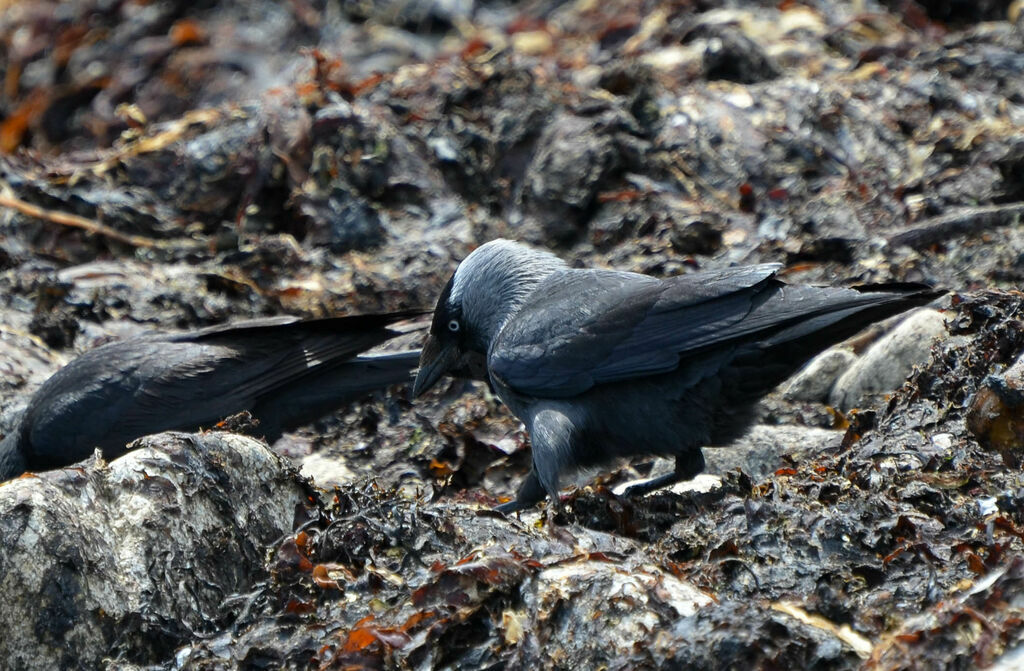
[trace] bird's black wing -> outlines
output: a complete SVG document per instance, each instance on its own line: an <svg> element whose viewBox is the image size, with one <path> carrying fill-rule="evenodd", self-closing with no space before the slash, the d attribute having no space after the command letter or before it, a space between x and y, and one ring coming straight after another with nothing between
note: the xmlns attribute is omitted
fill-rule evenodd
<svg viewBox="0 0 1024 671"><path fill-rule="evenodd" d="M344 361L329 369L305 376L266 395L252 409L253 415L259 420L262 433L271 441L285 431L310 423L347 403L392 385L412 382L412 372L419 364L420 350L361 355Z"/></svg>
<svg viewBox="0 0 1024 671"><path fill-rule="evenodd" d="M209 425L230 414L253 408L259 399L299 380L334 368L396 334L387 325L408 317L408 313L298 321L286 318L255 321L179 334L154 336L107 344L84 354L48 379L33 398L27 415L30 448L37 463L67 464L88 456L94 446L107 447L113 455L129 441L141 435L169 429L184 429Z"/></svg>
<svg viewBox="0 0 1024 671"><path fill-rule="evenodd" d="M190 334L182 334L177 340L209 348L213 362L201 358L193 362L185 362L183 370L174 372L185 376L204 375L212 365L218 370L217 383L239 398L255 398L317 371L333 367L397 335L389 326L395 322L424 314L423 310L381 314L340 317L290 322L288 317L251 321L224 327L213 327Z"/></svg>
<svg viewBox="0 0 1024 671"><path fill-rule="evenodd" d="M730 339L747 330L743 323L761 299L762 294L782 284L772 279L780 266L774 263L689 275L663 280L633 273L593 270L570 270L558 273L542 283L521 310L504 326L492 346L488 358L489 370L497 382L523 395L557 398L576 395L598 384L669 371L678 366L680 354Z"/></svg>

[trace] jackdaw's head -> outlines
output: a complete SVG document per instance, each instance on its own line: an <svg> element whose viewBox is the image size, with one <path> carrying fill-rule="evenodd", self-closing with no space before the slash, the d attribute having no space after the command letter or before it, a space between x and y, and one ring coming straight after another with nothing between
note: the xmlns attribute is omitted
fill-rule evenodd
<svg viewBox="0 0 1024 671"><path fill-rule="evenodd" d="M436 305L429 335L423 345L419 369L413 389L413 396L419 396L433 386L448 371L469 371L471 377L486 378L486 357L490 344L508 319L514 315L541 281L553 272L567 268L565 262L550 253L508 240L497 239L480 246L462 261L446 285Z"/></svg>

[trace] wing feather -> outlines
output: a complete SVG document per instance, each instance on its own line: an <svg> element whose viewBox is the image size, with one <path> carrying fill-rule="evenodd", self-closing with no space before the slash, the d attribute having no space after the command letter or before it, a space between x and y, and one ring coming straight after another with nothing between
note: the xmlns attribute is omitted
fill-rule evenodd
<svg viewBox="0 0 1024 671"><path fill-rule="evenodd" d="M678 366L680 355L715 343L735 332L766 291L781 284L772 279L779 267L776 263L659 280L643 275L611 271L566 270L549 278L498 335L489 354L489 368L496 381L520 393L540 397L562 397L576 395L595 385L668 371Z"/></svg>
<svg viewBox="0 0 1024 671"><path fill-rule="evenodd" d="M677 368L684 357L695 363L719 347L771 348L785 344L801 344L809 354L857 332L861 325L927 302L941 293L922 285L884 285L856 288L789 286L774 278L778 265L762 265L660 280L635 274L606 271L567 270L550 277L500 332L488 356L488 367L494 382L522 395L543 398L559 398L575 396L597 385L668 372Z"/></svg>

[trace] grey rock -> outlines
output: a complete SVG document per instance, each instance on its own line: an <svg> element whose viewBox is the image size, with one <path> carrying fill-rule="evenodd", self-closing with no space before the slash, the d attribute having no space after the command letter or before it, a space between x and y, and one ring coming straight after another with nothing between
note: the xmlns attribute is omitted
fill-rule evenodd
<svg viewBox="0 0 1024 671"><path fill-rule="evenodd" d="M572 637L576 642L564 668L593 668L613 659L628 659L637 642L651 629L667 629L677 622L715 604L711 597L662 567L638 562L630 562L619 565L605 561L585 559L543 568L523 590L523 609L504 612L506 631L526 631L524 645L517 646L509 660L509 668L551 668L546 646L534 638L532 632L536 622L545 620L559 604L571 603L575 607L562 611L566 630L574 632ZM678 640L655 636L647 653L653 658L663 661L677 656Z"/></svg>
<svg viewBox="0 0 1024 671"><path fill-rule="evenodd" d="M755 425L747 434L724 449L704 449L707 473L722 474L738 468L749 475L756 481L763 480L780 468L787 466L782 456L798 461L826 450L838 447L845 432L817 428L789 425L778 426L766 425Z"/></svg>
<svg viewBox="0 0 1024 671"><path fill-rule="evenodd" d="M855 363L856 357L851 351L840 347L835 347L821 353L813 359L795 376L790 381L784 392L784 397L790 400L799 401L817 402L827 400L838 378Z"/></svg>
<svg viewBox="0 0 1024 671"><path fill-rule="evenodd" d="M327 202L327 209L331 214L327 215L330 222L328 247L334 254L341 254L351 250L366 250L382 244L386 237L386 227L380 215L371 205L362 199L353 196L344 189L335 188Z"/></svg>
<svg viewBox="0 0 1024 671"><path fill-rule="evenodd" d="M0 655L5 669L98 668L106 656L141 664L159 662L199 633L217 630L230 620L234 607L225 608L225 597L248 592L264 577L264 547L292 530L295 516L308 495L305 485L284 462L256 440L227 433L188 434L166 433L142 439L142 447L108 464L97 458L78 467L19 478L0 485L0 589L5 605L0 611Z"/></svg>
<svg viewBox="0 0 1024 671"><path fill-rule="evenodd" d="M900 387L916 366L922 365L928 361L932 345L936 339L947 335L944 317L938 310L923 308L912 313L892 331L869 348L837 381L829 397L831 405L846 411L865 401L869 395L890 392Z"/></svg>
<svg viewBox="0 0 1024 671"><path fill-rule="evenodd" d="M705 472L689 480L681 481L672 487L672 492L706 492L720 486L722 475L738 469L750 476L754 481L762 481L788 464L782 457L797 461L810 457L826 450L838 448L845 432L818 428L788 425L754 425L748 433L725 448L707 448L703 450L706 466ZM675 463L670 459L658 458L648 477L655 477L672 472ZM623 495L629 486L639 484L644 480L636 480L617 485L613 490L618 495Z"/></svg>
<svg viewBox="0 0 1024 671"><path fill-rule="evenodd" d="M572 237L586 220L586 213L594 203L605 179L621 166L622 158L616 146L614 132L619 121L613 112L602 117L592 118L562 113L546 128L538 143L538 150L526 171L526 187L524 198L528 212L532 213L548 235L564 240Z"/></svg>

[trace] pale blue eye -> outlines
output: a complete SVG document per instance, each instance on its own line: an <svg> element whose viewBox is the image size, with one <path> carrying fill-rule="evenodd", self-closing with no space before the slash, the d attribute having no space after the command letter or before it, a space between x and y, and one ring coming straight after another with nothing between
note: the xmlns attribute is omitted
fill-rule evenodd
<svg viewBox="0 0 1024 671"><path fill-rule="evenodd" d="M456 320L452 320L448 323L448 327L451 332L458 332L460 328L460 323Z"/></svg>

